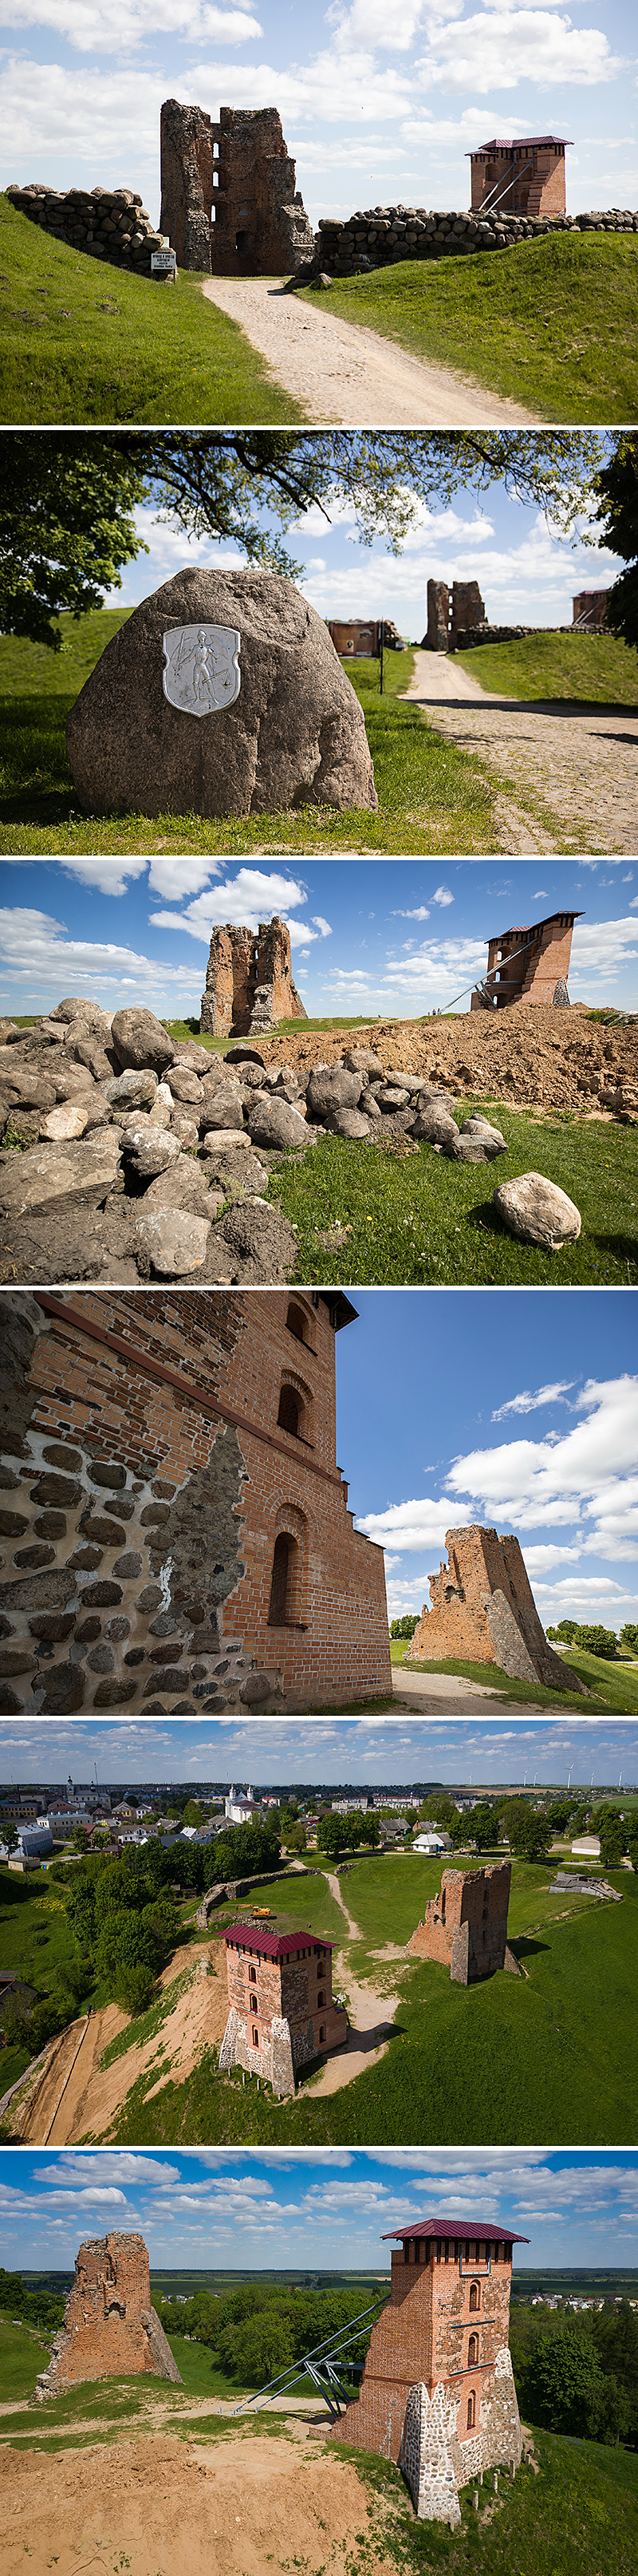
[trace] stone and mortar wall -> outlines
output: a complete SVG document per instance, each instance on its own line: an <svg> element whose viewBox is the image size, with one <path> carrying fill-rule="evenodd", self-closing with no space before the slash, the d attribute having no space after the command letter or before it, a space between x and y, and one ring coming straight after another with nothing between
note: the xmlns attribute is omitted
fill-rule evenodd
<svg viewBox="0 0 638 2576"><path fill-rule="evenodd" d="M431 1608L425 1606L407 1652L407 1661L456 1659L496 1663L513 1677L539 1682L553 1689L565 1687L565 1664L549 1647L535 1605L518 1540L513 1535L499 1538L495 1528L472 1525L445 1533L449 1564L442 1562L438 1574L430 1577Z"/></svg>
<svg viewBox="0 0 638 2576"><path fill-rule="evenodd" d="M593 211L573 217L559 214L529 218L465 212L433 213L425 209L393 205L357 212L346 221L329 218L320 220L311 272L316 276L326 274L336 277L364 272L403 260L457 257L505 248L558 231L638 232L638 211L613 209L605 212ZM300 271L295 283L306 284L307 271Z"/></svg>
<svg viewBox="0 0 638 2576"><path fill-rule="evenodd" d="M507 1946L507 1923L512 1865L508 1862L466 1872L450 1869L443 1872L440 1892L427 1902L424 1917L408 1943L408 1955L426 1957L450 1967L451 1980L464 1984L504 1969Z"/></svg>
<svg viewBox="0 0 638 2576"><path fill-rule="evenodd" d="M57 191L37 182L22 187L15 182L5 190L10 204L51 236L69 247L139 275L151 277L151 255L162 247L162 236L154 227L139 194L124 188L111 190L98 186L90 192L79 188Z"/></svg>
<svg viewBox="0 0 638 2576"><path fill-rule="evenodd" d="M334 1333L325 1302L278 1292L75 1292L72 1300L3 1298L10 1357L4 1436L0 1680L3 1713L29 1708L48 1714L117 1707L171 1710L282 1707L287 1693L296 1708L322 1697L333 1705L390 1683L383 1554L355 1533L335 1455ZM268 1620L275 1539L288 1532L297 1548L295 1620L274 1629ZM301 1439L277 1427L281 1385L291 1386L305 1404L308 1436ZM302 1344L285 1323L291 1303L312 1338Z"/></svg>
<svg viewBox="0 0 638 2576"><path fill-rule="evenodd" d="M454 2254L439 2262L428 2260L430 2247L413 2240L407 2262L403 2250L392 2253L391 2300L372 2330L359 2398L351 2403L327 2439L379 2452L404 2468L418 2515L456 2522L455 2500L459 2488L483 2469L502 2461L520 2463L522 2441L508 2343L511 2261L493 2253L489 2273L477 2242L470 2243L462 2274ZM469 2333L479 2333L479 2362L470 2366L467 2357ZM467 2432L467 2399L471 2390L475 2399L475 2426ZM479 2287L479 2309L469 2309L471 2285Z"/></svg>
<svg viewBox="0 0 638 2576"><path fill-rule="evenodd" d="M206 975L206 986L201 1001L200 1032L243 1037L257 1031L266 1032L283 1019L306 1019L307 1014L292 978L290 933L287 924L276 915L268 922L260 923L257 936L246 927L226 924L213 929Z"/></svg>
<svg viewBox="0 0 638 2576"><path fill-rule="evenodd" d="M66 2304L63 2324L55 2339L48 2367L38 2378L36 2396L41 2399L62 2392L76 2383L110 2376L149 2373L178 2383L181 2377L158 2318L151 2306L148 2252L142 2236L114 2233L101 2240L89 2240L81 2245L76 2260L74 2284Z"/></svg>

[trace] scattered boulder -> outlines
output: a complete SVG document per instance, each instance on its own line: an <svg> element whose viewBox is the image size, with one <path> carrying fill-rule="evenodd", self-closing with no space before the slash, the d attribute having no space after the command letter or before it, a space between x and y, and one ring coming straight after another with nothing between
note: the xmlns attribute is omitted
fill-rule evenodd
<svg viewBox="0 0 638 2576"><path fill-rule="evenodd" d="M127 1008L116 1013L112 1022L111 1037L118 1059L123 1068L147 1071L150 1067L159 1076L175 1059L175 1048L173 1042L153 1013L143 1008Z"/></svg>
<svg viewBox="0 0 638 2576"><path fill-rule="evenodd" d="M277 1150L286 1150L296 1146L306 1147L315 1141L307 1122L293 1106L283 1099L271 1096L264 1098L258 1094L254 1105L249 1106L247 1117L249 1135L253 1143Z"/></svg>
<svg viewBox="0 0 638 2576"><path fill-rule="evenodd" d="M332 1123L332 1113L338 1109L358 1107L363 1085L361 1075L357 1072L348 1071L343 1065L331 1066L316 1065L312 1070L306 1091L306 1104L309 1117L330 1128Z"/></svg>
<svg viewBox="0 0 638 2576"><path fill-rule="evenodd" d="M16 1217L40 1208L47 1209L54 1200L79 1200L89 1207L103 1204L113 1186L119 1162L120 1140L117 1132L108 1126L93 1136L58 1147L46 1143L21 1154L9 1150L0 1154L0 1212Z"/></svg>
<svg viewBox="0 0 638 2576"><path fill-rule="evenodd" d="M495 1192L493 1204L507 1229L522 1241L540 1245L544 1249L559 1250L564 1242L578 1240L581 1232L581 1217L578 1208L563 1191L540 1174L531 1172L503 1183Z"/></svg>
<svg viewBox="0 0 638 2576"><path fill-rule="evenodd" d="M158 1076L150 1066L144 1067L130 1068L116 1076L112 1076L104 1085L105 1097L112 1109L127 1111L135 1109L149 1110L154 1103L158 1087Z"/></svg>
<svg viewBox="0 0 638 2576"><path fill-rule="evenodd" d="M453 1153L459 1132L448 1109L431 1102L422 1110L418 1110L413 1121L411 1130L413 1138L418 1142L423 1141L443 1147L450 1147Z"/></svg>
<svg viewBox="0 0 638 2576"><path fill-rule="evenodd" d="M181 1142L178 1137L160 1128L152 1119L141 1114L124 1128L121 1135L122 1152L129 1157L135 1172L141 1178L152 1178L161 1173L178 1161L182 1151Z"/></svg>
<svg viewBox="0 0 638 2576"><path fill-rule="evenodd" d="M44 1141L63 1142L82 1137L88 1124L87 1113L69 1101L58 1105L47 1113L41 1123L40 1134Z"/></svg>
<svg viewBox="0 0 638 2576"><path fill-rule="evenodd" d="M330 1126L333 1133L356 1140L369 1138L370 1132L370 1121L359 1109L343 1107L334 1109L331 1114Z"/></svg>
<svg viewBox="0 0 638 2576"><path fill-rule="evenodd" d="M188 568L143 601L109 643L71 710L67 726L67 748L77 794L87 812L196 813L203 816L237 815L325 803L339 810L378 807L372 765L361 706L334 650L324 622L289 581L272 573ZM163 685L167 669L162 637L172 629L214 624L239 635L240 692L226 704L213 704L201 720L194 691L188 708L170 702Z"/></svg>
<svg viewBox="0 0 638 2576"><path fill-rule="evenodd" d="M137 1239L143 1253L147 1255L152 1269L160 1277L182 1277L201 1270L206 1260L211 1225L203 1217L180 1210L154 1209L147 1211L146 1202L137 1220Z"/></svg>

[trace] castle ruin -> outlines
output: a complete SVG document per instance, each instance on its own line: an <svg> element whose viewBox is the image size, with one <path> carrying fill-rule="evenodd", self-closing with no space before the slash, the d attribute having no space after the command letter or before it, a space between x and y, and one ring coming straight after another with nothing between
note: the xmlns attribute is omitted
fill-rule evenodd
<svg viewBox="0 0 638 2576"><path fill-rule="evenodd" d="M518 1539L511 1535L499 1537L495 1528L472 1524L446 1532L447 1566L442 1560L438 1574L429 1578L431 1606L424 1605L421 1618L406 1652L405 1662L459 1660L494 1664L512 1677L554 1689L583 1688L582 1682L549 1647L537 1612Z"/></svg>
<svg viewBox="0 0 638 2576"><path fill-rule="evenodd" d="M327 2435L328 2441L379 2453L403 2469L418 2518L460 2525L459 2489L488 2469L504 2465L513 2475L522 2458L522 2434L508 2340L513 2245L526 2239L472 2217L437 2217L390 2231L400 2244L392 2253L390 2297L372 2331L360 2392Z"/></svg>
<svg viewBox="0 0 638 2576"><path fill-rule="evenodd" d="M288 155L277 109L238 110L222 105L218 124L201 107L169 99L162 105L160 133L161 167L161 230L176 251L178 266L220 276L289 275L314 256L314 237L295 180L295 165Z"/></svg>
<svg viewBox="0 0 638 2576"><path fill-rule="evenodd" d="M218 1036L252 1036L268 1033L280 1020L308 1018L292 976L290 931L287 924L276 915L267 923L260 923L256 937L245 925L224 924L212 930L205 989L201 1002L200 1031Z"/></svg>
<svg viewBox="0 0 638 2576"><path fill-rule="evenodd" d="M158 2318L151 2305L149 2257L142 2235L116 2233L82 2243L76 2258L74 2283L66 2303L63 2323L54 2340L49 2365L36 2381L36 2396L40 2401L65 2392L77 2383L115 2376L147 2374L181 2384L181 2376Z"/></svg>
<svg viewBox="0 0 638 2576"><path fill-rule="evenodd" d="M518 1961L506 1942L511 1875L511 1862L465 1871L444 1869L440 1891L426 1904L425 1914L408 1943L408 1956L425 1957L449 1967L451 1981L466 1985L502 1970L519 1975Z"/></svg>

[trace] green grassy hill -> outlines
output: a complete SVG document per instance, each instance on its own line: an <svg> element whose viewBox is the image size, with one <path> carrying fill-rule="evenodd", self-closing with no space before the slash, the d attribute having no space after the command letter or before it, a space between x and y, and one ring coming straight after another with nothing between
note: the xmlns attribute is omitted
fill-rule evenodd
<svg viewBox="0 0 638 2576"><path fill-rule="evenodd" d="M394 339L414 357L453 367L545 421L626 423L635 416L636 356L638 333L638 236L576 233L552 234L496 253L435 261L405 261L368 275L336 281L329 292L305 288L303 298Z"/></svg>
<svg viewBox="0 0 638 2576"><path fill-rule="evenodd" d="M526 699L585 702L624 706L635 710L638 706L638 653L610 633L599 636L550 630L511 642L481 646L458 653L455 657L483 689ZM592 559L592 588L596 571Z"/></svg>
<svg viewBox="0 0 638 2576"><path fill-rule="evenodd" d="M542 2104L542 2132L556 2144L633 2144L638 2129L638 2077L631 2039L633 2012L633 1935L638 1909L638 1878L624 1871L609 1874L623 1896L622 1906L598 1904L584 1896L550 1895L554 1866L514 1862L509 1916L510 1936L523 1971L520 1980L503 1974L466 1989L452 1984L447 1970L428 1961L379 1961L375 1953L406 1942L440 1881L439 1866L413 1855L354 1862L344 1886L344 1900L362 1938L349 1942L343 1920L340 1944L354 1979L369 1978L376 1993L400 1992L392 2036L383 2060L330 2096L317 2095L310 2077L292 2102L278 2103L251 2078L219 2078L214 2050L210 2050L184 2084L167 2083L149 2099L153 2073L130 2090L113 2135L120 2144L276 2143L281 2144L535 2144ZM327 1888L317 1881L312 1925L332 1933Z"/></svg>
<svg viewBox="0 0 638 2576"><path fill-rule="evenodd" d="M170 292L53 240L0 195L0 350L2 369L2 416L4 424L152 423L161 426L207 423L295 423L306 415L284 391L238 327L202 296L200 275L181 273L177 289Z"/></svg>

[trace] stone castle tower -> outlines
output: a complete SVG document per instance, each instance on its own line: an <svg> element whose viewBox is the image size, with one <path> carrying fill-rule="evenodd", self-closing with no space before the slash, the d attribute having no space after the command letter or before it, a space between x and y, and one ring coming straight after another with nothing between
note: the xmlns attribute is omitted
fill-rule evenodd
<svg viewBox="0 0 638 2576"><path fill-rule="evenodd" d="M289 274L314 255L314 236L295 182L295 164L289 157L277 109L241 110L222 106L218 124L200 107L168 99L161 109L161 227L177 254L178 266L224 276Z"/></svg>
<svg viewBox="0 0 638 2576"><path fill-rule="evenodd" d="M390 2231L400 2244L392 2254L390 2298L372 2331L359 2398L350 2404L327 2439L380 2453L403 2468L418 2518L460 2523L459 2489L484 2469L502 2464L516 2470L522 2457L522 2435L508 2340L513 2244L528 2241L499 2226L468 2218L440 2216Z"/></svg>
<svg viewBox="0 0 638 2576"><path fill-rule="evenodd" d="M582 1691L583 1683L550 1648L536 1608L518 1539L512 1535L500 1537L492 1526L471 1525L447 1531L445 1543L449 1559L429 1581L431 1607L425 1606L406 1653L406 1661L458 1659L495 1664L510 1676L564 1690L567 1675L569 1686Z"/></svg>
<svg viewBox="0 0 638 2576"><path fill-rule="evenodd" d="M38 2400L61 2394L76 2383L109 2377L148 2373L177 2383L182 2379L158 2318L151 2305L149 2257L142 2235L114 2233L82 2243L76 2258L74 2283L67 2301L63 2323L55 2339L48 2368L37 2378L36 2393Z"/></svg>
<svg viewBox="0 0 638 2576"><path fill-rule="evenodd" d="M222 924L212 930L204 993L201 999L200 1033L241 1037L266 1034L282 1020L308 1017L292 976L290 931L287 924L277 915L268 922L260 922L257 935L244 925Z"/></svg>

